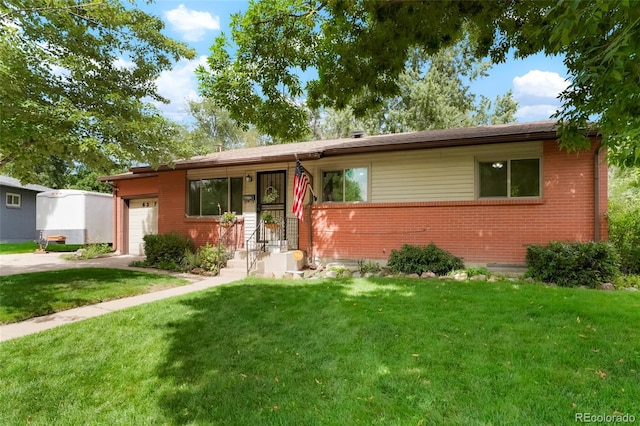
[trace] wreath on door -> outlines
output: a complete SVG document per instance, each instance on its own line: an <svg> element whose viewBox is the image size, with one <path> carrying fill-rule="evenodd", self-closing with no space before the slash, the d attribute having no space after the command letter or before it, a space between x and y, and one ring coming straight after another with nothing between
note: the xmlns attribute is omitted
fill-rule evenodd
<svg viewBox="0 0 640 426"><path fill-rule="evenodd" d="M273 203L277 200L279 196L278 192L274 187L270 186L265 189L265 191L262 200L263 204L269 204Z"/></svg>

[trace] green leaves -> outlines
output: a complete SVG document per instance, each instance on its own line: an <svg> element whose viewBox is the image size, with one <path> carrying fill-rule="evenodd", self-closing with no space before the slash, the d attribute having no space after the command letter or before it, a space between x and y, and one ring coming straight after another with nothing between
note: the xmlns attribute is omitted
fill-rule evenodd
<svg viewBox="0 0 640 426"><path fill-rule="evenodd" d="M334 2L290 0L252 2L246 13L233 17L232 36L237 48L232 58L228 45L216 41L209 59L210 71L200 70L201 92L231 112L231 117L240 123L253 124L261 131L285 140L299 140L307 133L308 109L325 108L340 110L350 105L357 117L362 117L402 94L402 74L411 60L411 54L417 47L430 55L448 48L463 40L468 41L473 56L478 59L490 56L493 62L502 62L511 50L518 59L540 52L563 55L573 83L562 95L563 106L557 118L570 125L562 130L562 145L571 150L584 149L584 140L577 137L593 120L603 134L603 142L613 153L609 160L619 164L640 164L640 149L638 139L640 108L640 9L635 1L607 2L591 0L577 2L548 0L529 1L391 2L356 0L348 2ZM297 74L311 68L316 70L318 76L302 88Z"/></svg>
<svg viewBox="0 0 640 426"><path fill-rule="evenodd" d="M23 180L34 180L36 165L46 162L53 153L71 167L80 162L92 169L106 171L133 161L154 164L165 163L184 153L175 139L176 126L161 116L149 101L165 101L157 92L154 82L161 72L169 68L176 59L193 57L194 53L183 44L164 37L159 31L163 26L161 21L138 10L125 8L118 0L78 3L70 1L54 1L44 8L39 1L10 0L0 5L0 20L11 24L0 26L0 59L3 82L0 92L0 168L6 169L10 163L12 175Z"/></svg>

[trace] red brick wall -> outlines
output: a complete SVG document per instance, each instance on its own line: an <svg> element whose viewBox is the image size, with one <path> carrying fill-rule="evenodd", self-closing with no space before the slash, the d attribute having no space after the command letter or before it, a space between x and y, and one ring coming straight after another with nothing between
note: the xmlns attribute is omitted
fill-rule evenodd
<svg viewBox="0 0 640 426"><path fill-rule="evenodd" d="M543 197L539 200L514 200L447 202L324 204L313 206L312 214L313 232L313 254L322 258L349 259L387 259L392 249L398 249L404 244L426 245L432 242L469 262L523 264L526 251L525 244L538 243L544 244L552 240L586 241L594 239L594 154L587 152L569 154L558 150L555 141L548 141L544 143L543 166ZM600 197L601 239L607 239L605 215L606 209L607 167L603 162L600 166ZM306 226L300 226L300 248L308 250L308 232Z"/></svg>
<svg viewBox="0 0 640 426"><path fill-rule="evenodd" d="M118 195L116 217L117 224L115 234L117 248L123 252L127 249L125 243L128 225L126 220L127 210L122 200L145 195L158 195L158 230L160 234L171 232L177 232L192 239L197 247L204 245L208 242L215 245L218 241L220 230L218 220L213 218L186 218L186 188L187 180L185 171L169 171L159 173L157 177L124 180L115 182L118 187ZM241 248L244 233L242 220L240 221L237 231L238 244Z"/></svg>
<svg viewBox="0 0 640 426"><path fill-rule="evenodd" d="M159 177L159 204L158 233L176 232L185 235L192 239L197 247L204 246L207 242L217 244L221 231L217 218L190 218L186 217L187 180L185 171L162 172ZM239 245L242 246L244 232L242 220L240 222L237 231Z"/></svg>

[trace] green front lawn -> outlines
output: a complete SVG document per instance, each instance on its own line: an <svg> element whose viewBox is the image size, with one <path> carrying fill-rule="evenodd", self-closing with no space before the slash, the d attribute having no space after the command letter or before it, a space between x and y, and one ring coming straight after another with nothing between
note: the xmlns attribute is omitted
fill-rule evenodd
<svg viewBox="0 0 640 426"><path fill-rule="evenodd" d="M512 283L463 283L398 278L302 281L248 280L111 314L0 344L0 401L0 418L4 424L96 424L291 425L574 424L576 413L612 415L618 413L640 416L640 294L623 291L605 292Z"/></svg>
<svg viewBox="0 0 640 426"><path fill-rule="evenodd" d="M35 251L39 247L37 243L33 242L26 242L22 243L6 243L0 244L0 254L11 254L30 253Z"/></svg>
<svg viewBox="0 0 640 426"><path fill-rule="evenodd" d="M0 324L15 322L80 306L98 303L103 301L136 295L155 290L187 284L186 280L169 276L128 270L99 268L79 268L73 269L0 276Z"/></svg>
<svg viewBox="0 0 640 426"><path fill-rule="evenodd" d="M36 242L25 242L23 243L6 243L0 244L0 254L13 254L32 253L40 247ZM72 252L84 247L86 246L82 244L49 244L45 250L49 252Z"/></svg>

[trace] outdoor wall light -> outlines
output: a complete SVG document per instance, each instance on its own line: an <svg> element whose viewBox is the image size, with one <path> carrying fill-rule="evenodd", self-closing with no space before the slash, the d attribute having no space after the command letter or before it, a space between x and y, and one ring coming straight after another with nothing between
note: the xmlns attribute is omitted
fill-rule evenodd
<svg viewBox="0 0 640 426"><path fill-rule="evenodd" d="M253 180L252 176L249 174L247 174L245 178L245 181L248 183L252 182Z"/></svg>
<svg viewBox="0 0 640 426"><path fill-rule="evenodd" d="M496 169L500 169L503 168L504 164L503 162L496 162L492 164L492 167Z"/></svg>

